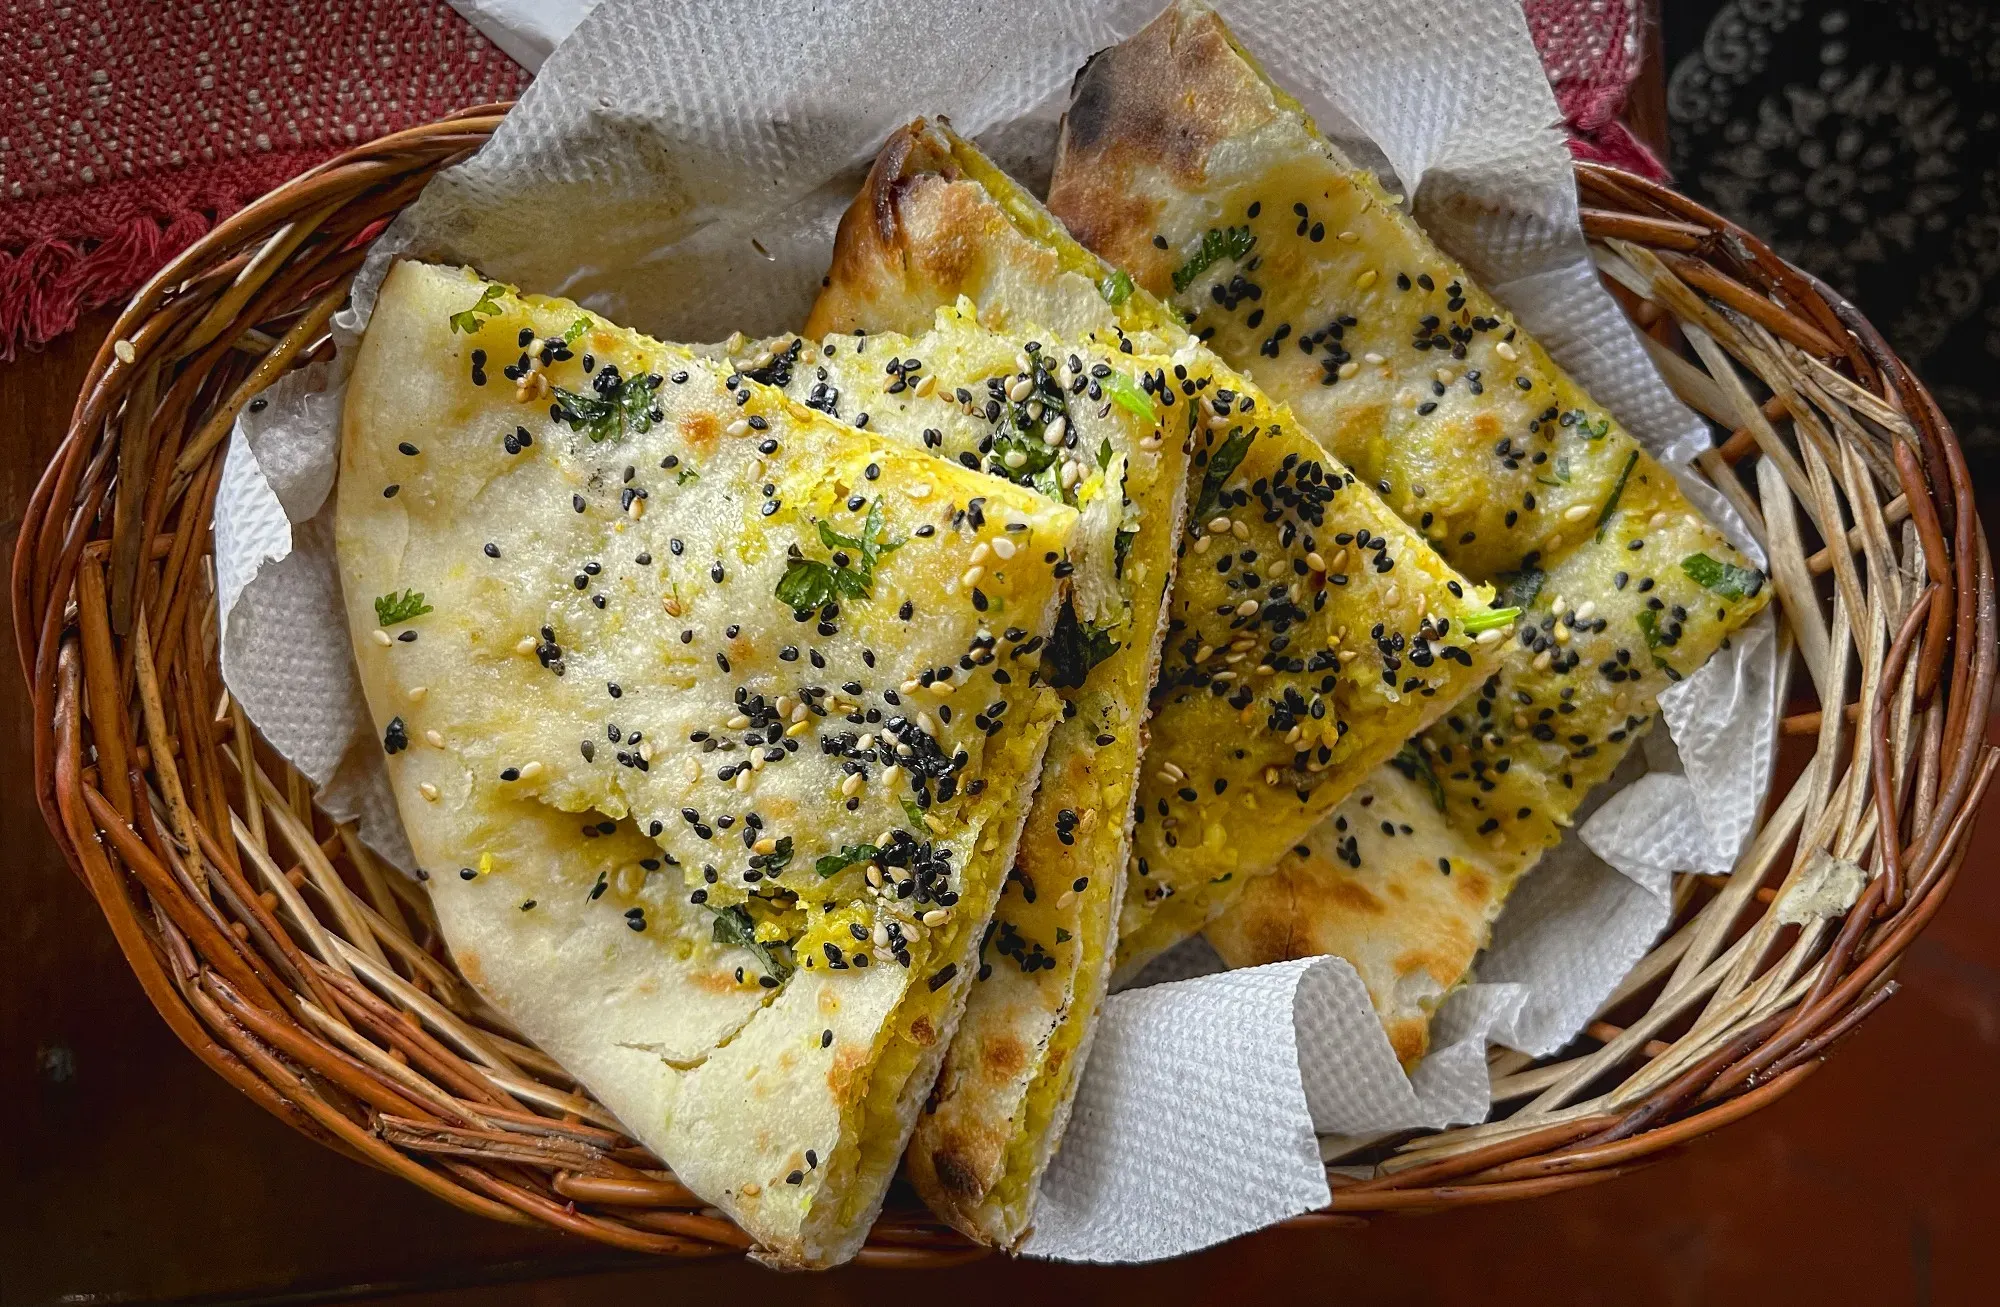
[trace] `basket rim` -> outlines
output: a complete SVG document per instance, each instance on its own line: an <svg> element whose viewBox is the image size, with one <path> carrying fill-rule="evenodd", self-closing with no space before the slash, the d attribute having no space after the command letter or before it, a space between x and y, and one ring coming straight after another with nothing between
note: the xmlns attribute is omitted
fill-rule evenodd
<svg viewBox="0 0 2000 1307"><path fill-rule="evenodd" d="M511 105L483 105L348 150L242 208L174 259L134 294L96 354L64 437L25 508L12 574L18 656L34 700L34 792L59 848L98 903L149 999L184 1043L228 1081L295 1129L471 1210L515 1223L548 1224L619 1246L688 1257L743 1251L743 1235L594 1135L578 1146L583 1163L544 1184L519 1182L516 1162L488 1161L463 1128L450 1148L413 1126L436 1109L409 1085L299 1016L301 995L377 1033L395 1005L299 948L286 921L311 908L254 886L231 842L221 739L249 739L240 707L206 743L184 699L219 687L213 643L200 641L198 585L222 437L258 390L325 349L324 330L369 242L431 175L482 145ZM1814 984L1620 1110L1582 1113L1353 1181L1332 1173L1332 1204L1282 1223L1296 1228L1352 1221L1356 1213L1456 1206L1559 1192L1635 1170L1787 1094L1895 990L1895 961L1941 906L1965 857L1967 832L2000 757L1981 743L1999 657L1993 571L1962 450L1936 401L1855 305L1738 225L1662 184L1597 162L1575 164L1585 237L1647 251L1701 297L1808 355L1819 354L1909 430L1888 440L1910 525L1928 571L1875 671L1882 688L1853 740L1868 745L1877 873L1821 957ZM864 1263L931 1267L986 1254L950 1230L898 1211L872 1232ZM1896 731L1914 731L1920 715L1926 748L1902 776L1889 758ZM1712 451L1711 471L1760 448L1751 422ZM368 880L367 856L330 835L323 864L345 853L350 879ZM399 1055L405 1065L443 1064L434 1038ZM288 323L241 360L244 329ZM386 914L398 894L370 882L368 893ZM275 825L287 794L261 799ZM501 1135L520 1124L495 1102ZM172 477L154 460L175 453Z"/></svg>

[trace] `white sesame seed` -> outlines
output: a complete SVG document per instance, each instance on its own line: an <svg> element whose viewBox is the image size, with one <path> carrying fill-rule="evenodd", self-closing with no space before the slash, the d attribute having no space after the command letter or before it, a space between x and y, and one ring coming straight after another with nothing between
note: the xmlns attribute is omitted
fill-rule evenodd
<svg viewBox="0 0 2000 1307"><path fill-rule="evenodd" d="M421 703L427 698L428 692L427 686L419 685L408 688L405 695L410 703Z"/></svg>
<svg viewBox="0 0 2000 1307"><path fill-rule="evenodd" d="M941 927L949 921L950 913L943 909L933 909L923 914L922 921L925 926L933 928Z"/></svg>
<svg viewBox="0 0 2000 1307"><path fill-rule="evenodd" d="M789 738L798 738L809 732L812 728L812 721L808 719L794 722L786 728L785 735Z"/></svg>
<svg viewBox="0 0 2000 1307"><path fill-rule="evenodd" d="M973 550L970 557L970 562L976 565L985 563L991 555L992 551L991 546L985 542L980 542Z"/></svg>
<svg viewBox="0 0 2000 1307"><path fill-rule="evenodd" d="M1013 542L1002 536L994 539L991 543L992 554L1004 561L1013 558L1016 552L1016 547Z"/></svg>
<svg viewBox="0 0 2000 1307"><path fill-rule="evenodd" d="M114 343L113 347L114 353L120 362L130 365L136 362L137 354L133 342L124 338L118 338Z"/></svg>
<svg viewBox="0 0 2000 1307"><path fill-rule="evenodd" d="M1359 364L1352 359L1340 365L1338 372L1338 376L1343 379L1348 379L1358 374Z"/></svg>
<svg viewBox="0 0 2000 1307"><path fill-rule="evenodd" d="M1327 572L1327 562L1317 551L1307 553L1306 560L1308 567L1315 572Z"/></svg>
<svg viewBox="0 0 2000 1307"><path fill-rule="evenodd" d="M1356 280L1357 289L1365 291L1373 286L1378 279L1378 272L1372 268L1362 272Z"/></svg>
<svg viewBox="0 0 2000 1307"><path fill-rule="evenodd" d="M1051 446L1060 446L1064 441L1067 431L1067 421L1063 416L1058 416L1047 423L1044 432L1044 442Z"/></svg>
<svg viewBox="0 0 2000 1307"><path fill-rule="evenodd" d="M1249 534L1247 524L1240 520L1233 520L1231 526L1231 535L1240 540L1248 540Z"/></svg>
<svg viewBox="0 0 2000 1307"><path fill-rule="evenodd" d="M1360 239L1358 233L1350 230L1338 232L1337 238L1344 243L1352 244L1357 243Z"/></svg>
<svg viewBox="0 0 2000 1307"><path fill-rule="evenodd" d="M445 747L445 742L441 733L434 729L425 731L424 740L432 747L441 749Z"/></svg>
<svg viewBox="0 0 2000 1307"><path fill-rule="evenodd" d="M1518 353L1512 344L1502 341L1495 345L1495 352L1501 359L1511 362L1518 358Z"/></svg>
<svg viewBox="0 0 2000 1307"><path fill-rule="evenodd" d="M1378 352L1371 351L1364 354L1364 361L1372 365L1378 365L1386 362L1386 358Z"/></svg>
<svg viewBox="0 0 2000 1307"><path fill-rule="evenodd" d="M1499 642L1505 635L1503 628L1490 628L1479 633L1476 637L1476 642L1482 645L1489 645Z"/></svg>
<svg viewBox="0 0 2000 1307"><path fill-rule="evenodd" d="M1576 504L1565 510L1563 514L1564 520L1570 522L1580 522L1590 515L1591 509L1589 505L1583 504Z"/></svg>
<svg viewBox="0 0 2000 1307"><path fill-rule="evenodd" d="M521 780L530 781L536 779L544 773L545 769L544 764L539 761L531 761L520 768L519 775Z"/></svg>
<svg viewBox="0 0 2000 1307"><path fill-rule="evenodd" d="M635 495L631 500L626 509L627 515L631 520L638 520L644 516L646 510L647 498Z"/></svg>
<svg viewBox="0 0 2000 1307"><path fill-rule="evenodd" d="M737 419L729 424L726 429L726 434L731 437L738 438L745 436L752 429L747 419Z"/></svg>
<svg viewBox="0 0 2000 1307"><path fill-rule="evenodd" d="M1231 519L1225 515L1220 515L1207 522L1207 530L1214 534L1223 534L1230 531L1232 524Z"/></svg>
<svg viewBox="0 0 2000 1307"><path fill-rule="evenodd" d="M1435 370L1434 377L1439 383L1448 386L1455 380L1455 375L1451 369L1446 367L1441 367Z"/></svg>
<svg viewBox="0 0 2000 1307"><path fill-rule="evenodd" d="M1033 383L1028 377L1020 377L1009 387L1007 392L1009 400L1017 403L1026 400L1033 390Z"/></svg>
<svg viewBox="0 0 2000 1307"><path fill-rule="evenodd" d="M975 587L984 576L984 567L975 565L967 568L960 578L960 584L967 589Z"/></svg>
<svg viewBox="0 0 2000 1307"><path fill-rule="evenodd" d="M533 636L523 636L514 647L516 654L529 654L534 653L537 647L537 643Z"/></svg>
<svg viewBox="0 0 2000 1307"><path fill-rule="evenodd" d="M374 641L379 645L385 647L391 646L394 641L387 631L377 627L371 634Z"/></svg>
<svg viewBox="0 0 2000 1307"><path fill-rule="evenodd" d="M1258 601L1254 599L1245 599L1235 610L1236 615L1247 618L1255 615L1259 610L1260 606Z"/></svg>
<svg viewBox="0 0 2000 1307"><path fill-rule="evenodd" d="M893 788L901 780L904 770L900 764L892 764L882 773L882 780L885 786Z"/></svg>
<svg viewBox="0 0 2000 1307"><path fill-rule="evenodd" d="M1587 622L1595 615L1597 608L1594 600L1589 600L1580 605L1576 611L1575 615L1577 622Z"/></svg>
<svg viewBox="0 0 2000 1307"><path fill-rule="evenodd" d="M725 720L725 727L732 730L738 730L746 728L751 724L751 720L747 715L738 713Z"/></svg>

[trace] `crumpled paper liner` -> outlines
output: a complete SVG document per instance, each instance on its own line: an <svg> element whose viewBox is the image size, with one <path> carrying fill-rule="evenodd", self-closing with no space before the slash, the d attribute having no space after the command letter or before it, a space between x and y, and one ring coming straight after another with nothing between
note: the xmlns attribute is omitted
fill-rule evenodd
<svg viewBox="0 0 2000 1307"><path fill-rule="evenodd" d="M558 40L540 76L483 151L438 178L378 243L335 324L336 360L287 375L233 431L215 516L224 680L266 737L318 784L321 804L399 866L412 866L353 669L331 546L330 499L347 362L391 257L401 252L465 261L532 290L575 296L613 319L670 339L699 340L793 329L803 318L828 259L834 226L883 136L917 114L944 114L1030 184L1045 183L1055 124L1081 62L1151 20L1158 1L891 4L857 0L783 14L740 0L675 5L603 0L562 39L578 3L526 10L502 0L462 0L484 23L518 33L525 57ZM1541 1055L1569 1040L1668 923L1671 872L1729 870L1768 788L1778 695L1775 631L1768 614L1701 671L1662 696L1664 724L1630 765L1634 773L1516 892L1472 983L1441 1007L1430 1054L1409 1077L1399 1069L1351 966L1322 958L1218 975L1199 941L1162 961L1192 978L1127 990L1108 1001L1063 1149L1049 1171L1028 1254L1082 1260L1150 1261L1208 1245L1328 1202L1320 1139L1477 1120L1489 1110L1484 1051L1490 1039ZM1588 261L1557 110L1518 7L1509 0L1240 0L1218 6L1242 38L1354 156L1415 195L1415 212L1652 451L1682 470L1710 435L1660 380ZM1684 474L1696 502L1753 558L1763 555L1726 500Z"/></svg>

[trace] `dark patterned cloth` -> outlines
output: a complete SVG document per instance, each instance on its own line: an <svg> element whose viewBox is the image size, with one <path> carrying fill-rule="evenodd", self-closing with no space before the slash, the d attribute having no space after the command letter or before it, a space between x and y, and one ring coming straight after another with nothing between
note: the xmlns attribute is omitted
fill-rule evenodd
<svg viewBox="0 0 2000 1307"><path fill-rule="evenodd" d="M1986 0L1666 0L1663 19L1668 72L1672 170L1679 188L1768 239L1783 256L1825 279L1862 309L1938 396L1969 452L1989 469L2000 464L2000 5Z"/></svg>

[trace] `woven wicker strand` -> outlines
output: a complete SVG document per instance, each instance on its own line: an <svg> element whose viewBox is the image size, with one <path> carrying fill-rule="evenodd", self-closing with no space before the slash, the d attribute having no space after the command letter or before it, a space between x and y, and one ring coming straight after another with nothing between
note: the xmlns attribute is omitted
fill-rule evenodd
<svg viewBox="0 0 2000 1307"><path fill-rule="evenodd" d="M231 216L138 292L95 361L64 442L30 500L12 574L20 658L35 697L35 791L60 845L96 900L148 996L184 1043L233 1085L299 1131L472 1211L647 1252L689 1257L741 1252L746 1236L681 1186L554 1062L533 1048L454 973L425 897L313 807L311 785L256 737L220 682L210 520L227 432L243 407L286 370L330 355L327 327L372 239L434 173L483 144L508 106L494 105L385 138L337 158ZM1963 861L1966 834L2000 756L1982 745L1996 666L1995 583L1961 451L1934 400L1854 308L1741 229L1657 184L1595 165L1578 165L1591 251L1677 394L1731 435L1696 464L1749 519L1770 553L1783 650L1796 650L1819 708L1784 720L1784 734L1815 740L1811 762L1773 801L1732 877L1677 876L1674 924L1562 1058L1538 1061L1497 1047L1489 1056L1497 1119L1476 1127L1340 1143L1331 1206L1295 1224L1347 1223L1355 1214L1501 1201L1587 1185L1639 1168L1787 1093L1894 990L1897 958L1939 907ZM920 1210L891 1203L860 1259L870 1265L935 1266L983 1254ZM1786 912L1832 857L1866 869L1867 889L1845 913Z"/></svg>

